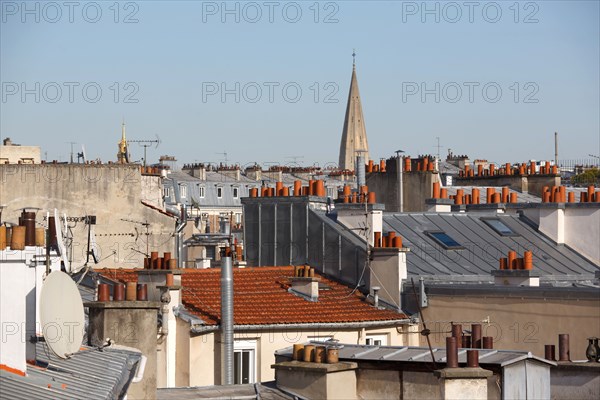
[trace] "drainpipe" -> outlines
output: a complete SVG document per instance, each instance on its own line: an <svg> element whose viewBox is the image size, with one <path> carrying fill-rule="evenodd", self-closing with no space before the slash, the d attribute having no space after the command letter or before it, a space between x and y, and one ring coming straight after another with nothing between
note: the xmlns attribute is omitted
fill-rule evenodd
<svg viewBox="0 0 600 400"><path fill-rule="evenodd" d="M169 291L169 287L162 289L162 294L161 292L160 300L162 304L161 311L161 323L160 336L158 342L160 344L162 343L169 332L168 325L169 308L169 304L171 301L171 297Z"/></svg>
<svg viewBox="0 0 600 400"><path fill-rule="evenodd" d="M233 385L233 358L234 354L233 323L233 278L232 261L231 257L222 257L221 262L221 328L222 342L221 346L222 362L222 385Z"/></svg>
<svg viewBox="0 0 600 400"><path fill-rule="evenodd" d="M175 232L177 255L177 268L179 269L183 268L183 241L184 243L183 236L183 230L187 223L187 216L186 205L182 203L181 208L179 222L176 228Z"/></svg>

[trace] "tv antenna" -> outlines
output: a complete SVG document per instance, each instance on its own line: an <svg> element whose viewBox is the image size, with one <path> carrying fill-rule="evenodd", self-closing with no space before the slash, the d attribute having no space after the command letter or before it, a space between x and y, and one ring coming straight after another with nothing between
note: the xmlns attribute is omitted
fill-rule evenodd
<svg viewBox="0 0 600 400"><path fill-rule="evenodd" d="M121 221L127 222L144 226L146 230L145 237L146 235L146 257L150 257L149 246L149 238L150 234L149 229L150 224L148 221L142 222L139 221L122 218L121 217ZM136 241L139 234L136 227Z"/></svg>
<svg viewBox="0 0 600 400"><path fill-rule="evenodd" d="M227 152L220 152L222 153L217 152L217 153L214 154L223 155L224 157L225 165L227 165L228 161L228 156Z"/></svg>
<svg viewBox="0 0 600 400"><path fill-rule="evenodd" d="M67 252L67 247L65 243L65 236L63 236L61 225L61 218L59 214L57 209L55 209L54 212L55 229L56 233L58 251L63 261L65 268L65 270L71 272L70 261ZM64 228L66 237L68 240L68 231L67 218L65 213L64 216Z"/></svg>
<svg viewBox="0 0 600 400"><path fill-rule="evenodd" d="M73 164L74 162L74 153L73 146L78 143L76 142L65 142L69 144L70 144L71 148L70 155L70 163Z"/></svg>
<svg viewBox="0 0 600 400"><path fill-rule="evenodd" d="M440 137L436 137L437 143L437 145L433 147L436 147L437 149L437 156L438 160L442 160L440 158L440 150L442 147L440 144Z"/></svg>
<svg viewBox="0 0 600 400"><path fill-rule="evenodd" d="M288 156L284 158L288 159L292 159L294 164L298 164L298 160L304 158L304 156Z"/></svg>
<svg viewBox="0 0 600 400"><path fill-rule="evenodd" d="M147 148L153 146L155 143L155 148L159 148L158 147L161 142L161 141L158 135L156 135L156 139L152 140L146 139L128 140L129 143L139 143L137 144L143 147L144 147L144 156L143 160L144 160L143 166L146 167L147 163Z"/></svg>

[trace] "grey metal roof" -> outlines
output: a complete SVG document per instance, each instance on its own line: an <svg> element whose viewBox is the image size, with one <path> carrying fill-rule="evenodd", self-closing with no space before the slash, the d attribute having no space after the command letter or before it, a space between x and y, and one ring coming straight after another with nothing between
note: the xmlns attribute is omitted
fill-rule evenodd
<svg viewBox="0 0 600 400"><path fill-rule="evenodd" d="M218 208L221 207L225 208L238 207L241 209L241 203L240 198L249 196L249 189L255 187L260 187L261 182L250 180L244 177L239 181L220 173L209 171L206 174L207 179L203 180L192 176L186 173L173 170L163 182L163 186L170 188L168 197L165 197L165 202L172 204L177 203L175 191L172 185L183 184L187 185L187 194L185 198L181 198L181 201L191 206L195 201L202 207ZM238 198L233 198L233 188L238 188ZM223 195L219 198L217 195L217 190L220 186ZM204 197L200 197L200 187L204 187Z"/></svg>
<svg viewBox="0 0 600 400"><path fill-rule="evenodd" d="M376 346L347 344L343 344L341 349L339 349L339 359L350 361L408 362L427 363L431 363L431 353L428 347L394 346ZM483 349L477 349L479 352L479 361L481 365L498 366L502 367L527 359L533 359L548 365L556 365L556 363L538 357L529 352L509 350ZM442 364L446 362L446 349L439 347L432 348L435 361ZM282 356L291 357L292 353L292 347L288 347L275 352L275 356ZM466 351L469 349L461 348L458 351L458 359L459 363L466 363ZM327 342L312 341L309 343L316 344L327 345Z"/></svg>
<svg viewBox="0 0 600 400"><path fill-rule="evenodd" d="M565 245L558 245L539 233L529 225L514 215L455 213L383 213L383 232L393 230L403 237L403 246L411 249L407 256L408 275L435 276L464 276L483 275L491 279L491 271L498 269L500 257L507 257L508 250L515 250L520 257L526 249L533 251L534 270L540 273L541 279L550 276L560 277L575 276L588 276L592 278L598 267ZM444 231L465 248L458 250L446 250L428 235L426 231ZM481 220L487 217L497 218L514 231L517 236L502 236Z"/></svg>
<svg viewBox="0 0 600 400"><path fill-rule="evenodd" d="M21 399L25 400L36 399L109 399L122 398L126 392L142 354L134 349L118 348L106 348L101 351L83 345L83 350L75 354L69 359L64 360L57 357L52 353L45 343L40 342L36 344L37 358L37 366L27 365L27 376L21 376L4 371L0 371L0 397L10 399Z"/></svg>
<svg viewBox="0 0 600 400"><path fill-rule="evenodd" d="M288 395L276 388L274 384L257 383L253 384L222 386L189 387L157 389L157 400L181 400L204 399L251 399L274 400L287 400L295 398Z"/></svg>
<svg viewBox="0 0 600 400"><path fill-rule="evenodd" d="M163 187L170 189L168 195L164 197L167 204L174 204L180 201L185 203L190 206L196 203L201 207L212 208L241 208L241 197L249 197L249 190L252 188L260 188L264 182L268 187L273 187L277 181L265 175L259 180L250 179L241 173L239 181L221 172L211 171L206 171L206 179L201 179L194 177L187 173L179 171L172 171L163 182ZM337 198L337 191L346 183L337 179L331 178L326 175L322 175L318 178L325 181L325 187L335 189L327 195L333 198ZM285 186L292 187L295 180L300 180L304 186L308 183L307 179L285 172L282 176L282 181ZM187 194L185 198L177 199L177 195L173 185L179 185L183 184L187 186ZM238 188L238 198L233 198L233 188ZM217 188L221 187L222 193L221 197L217 197ZM200 187L204 187L204 197L200 197Z"/></svg>

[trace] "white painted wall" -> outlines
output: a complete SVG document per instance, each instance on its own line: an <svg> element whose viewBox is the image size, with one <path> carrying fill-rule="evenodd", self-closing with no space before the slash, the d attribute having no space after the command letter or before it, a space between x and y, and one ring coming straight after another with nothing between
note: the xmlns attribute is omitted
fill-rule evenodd
<svg viewBox="0 0 600 400"><path fill-rule="evenodd" d="M315 327L314 330L271 331L239 332L234 335L235 340L255 340L257 350L256 359L257 365L256 380L260 382L273 380L275 376L271 365L275 363L275 351L291 346L295 343L304 343L315 337L333 337L343 343L365 344L366 337L373 335L386 335L389 346L398 346L417 345L419 335L411 332L416 332L418 325L410 325L406 324L399 327L389 327L362 329L326 330ZM189 324L187 333L182 332L183 327L180 321L179 329L178 358L183 359L181 352L185 351L182 336L187 335L189 339L189 360L177 363L178 386L202 386L220 384L216 380L220 375L220 332L193 336L189 335ZM179 380L183 376L189 375L189 380Z"/></svg>
<svg viewBox="0 0 600 400"><path fill-rule="evenodd" d="M564 240L567 245L579 252L596 264L600 264L600 208L572 208L568 207L565 211L564 234Z"/></svg>
<svg viewBox="0 0 600 400"><path fill-rule="evenodd" d="M35 343L29 343L29 337L33 335L41 335L42 331L39 310L40 295L46 270L45 263L45 248L41 247L28 246L23 250L14 250L8 249L0 251L0 292L2 296L0 305L1 337L0 363L24 372L26 368L26 360L36 358L35 351ZM50 271L60 270L60 256L50 256Z"/></svg>
<svg viewBox="0 0 600 400"><path fill-rule="evenodd" d="M26 371L26 289L29 270L23 257L17 257L14 251L0 251L0 327L1 331L0 350L0 366L16 370L24 375Z"/></svg>
<svg viewBox="0 0 600 400"><path fill-rule="evenodd" d="M373 246L374 242L374 232L382 232L382 216L383 212L380 210L370 210L366 219L365 218L365 209L345 209L341 206L336 208L338 212L338 221L349 229L354 229L354 232L362 238L366 239L365 232L360 230L355 230L358 228L365 228L365 222L367 222L369 229L369 235L368 240L370 245Z"/></svg>
<svg viewBox="0 0 600 400"><path fill-rule="evenodd" d="M539 224L539 231L547 236L558 244L565 244L572 248L596 264L600 264L600 208L591 205L586 207L566 207L562 209L554 207L529 209L525 210L525 215L534 222Z"/></svg>

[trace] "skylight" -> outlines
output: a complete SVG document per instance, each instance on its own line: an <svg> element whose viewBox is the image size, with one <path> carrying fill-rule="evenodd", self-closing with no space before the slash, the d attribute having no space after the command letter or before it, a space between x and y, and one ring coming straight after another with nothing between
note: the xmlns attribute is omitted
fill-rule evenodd
<svg viewBox="0 0 600 400"><path fill-rule="evenodd" d="M439 244L446 249L456 250L460 249L464 249L464 247L450 236L446 233L442 231L429 231L431 232L425 232Z"/></svg>
<svg viewBox="0 0 600 400"><path fill-rule="evenodd" d="M499 234L503 236L515 236L519 235L514 232L514 231L498 218L482 218L482 221Z"/></svg>

